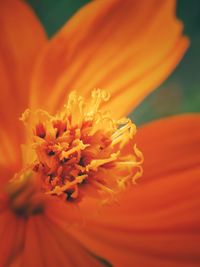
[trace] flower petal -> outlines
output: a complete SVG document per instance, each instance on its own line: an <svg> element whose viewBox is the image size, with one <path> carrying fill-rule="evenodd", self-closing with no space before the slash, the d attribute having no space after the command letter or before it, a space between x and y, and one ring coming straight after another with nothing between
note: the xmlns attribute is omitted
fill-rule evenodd
<svg viewBox="0 0 200 267"><path fill-rule="evenodd" d="M74 234L97 253L108 259L115 266L136 266L158 267L162 266L167 267L171 267L186 266L190 267L199 266L200 262L200 250L199 246L200 240L200 189L199 184L200 170L199 166L200 162L199 152L200 138L200 115L189 115L187 116L180 116L151 123L141 128L138 134L138 145L143 152L145 157L144 170L144 175L137 184L123 195L119 201L118 205L106 207L102 213L91 221L90 225L83 229L77 233L77 228Z"/></svg>
<svg viewBox="0 0 200 267"><path fill-rule="evenodd" d="M9 101L13 101L17 109L21 105L27 105L28 98L27 96L29 92L28 88L30 83L30 77L34 63L38 54L41 50L46 42L46 36L41 24L33 12L24 1L14 0L9 0L7 1L1 1L0 6L1 13L0 20L1 29L0 42L0 56L1 62L5 69L5 73L6 77L10 83L8 90L1 88L4 93L9 95L9 98L3 98L4 103L11 104Z"/></svg>
<svg viewBox="0 0 200 267"><path fill-rule="evenodd" d="M31 74L34 63L38 54L46 42L46 39L44 31L38 20L32 11L24 1L12 0L0 1L0 26L1 30L0 39L0 85L1 89L0 108L0 127L2 131L6 130L6 135L9 135L11 139L18 143L21 135L19 125L18 118L23 110L28 106L28 99L30 79ZM4 146L3 141L0 146Z"/></svg>
<svg viewBox="0 0 200 267"><path fill-rule="evenodd" d="M18 216L9 210L8 206L2 204L6 203L5 196L0 195L1 199L0 214L0 245L1 249L0 258L0 266L5 267L9 266L12 267L20 267L24 266L35 267L53 267L58 266L62 267L69 266L67 267L81 266L88 267L92 266L97 267L105 266L89 251L78 241L68 233L69 221L63 221L62 224L66 226L62 228L58 224L59 218L53 219L52 220L53 214L64 218L63 211L59 213L59 209L62 206L66 208L66 205L62 203L56 207L56 203L51 199L48 204L53 204L53 208L49 207L51 214L48 211L42 214L34 215L27 218ZM70 216L69 207L65 216L65 220ZM56 200L55 202L60 202Z"/></svg>
<svg viewBox="0 0 200 267"><path fill-rule="evenodd" d="M8 211L4 211L6 212L0 212L0 243L1 247L0 262L1 266L11 266L12 263L14 259L18 258L21 252L23 246L25 229L24 225L24 221L22 220L17 219L14 215Z"/></svg>
<svg viewBox="0 0 200 267"><path fill-rule="evenodd" d="M108 90L113 97L113 101L109 106L115 116L120 117L133 109L138 103L167 77L177 64L183 55L188 45L188 39L182 36L183 25L175 17L175 0L162 1L156 0L144 1L146 0L138 1L128 0L125 2L121 0L104 0L100 1L93 1L80 10L63 28L52 40L45 51L35 71L34 80L32 86L32 106L42 106L50 111L54 111L60 107L66 99L66 95L72 90L76 90L87 96L93 88L99 88Z"/></svg>

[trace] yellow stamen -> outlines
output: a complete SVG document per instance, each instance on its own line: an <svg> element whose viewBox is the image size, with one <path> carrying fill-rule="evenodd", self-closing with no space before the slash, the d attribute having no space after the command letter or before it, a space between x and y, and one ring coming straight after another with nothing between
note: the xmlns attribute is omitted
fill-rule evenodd
<svg viewBox="0 0 200 267"><path fill-rule="evenodd" d="M92 170L96 171L99 169L97 168L105 164L116 160L118 155L120 154L118 153L114 153L110 155L110 158L104 159L100 159L92 160L91 163L86 166L86 171Z"/></svg>
<svg viewBox="0 0 200 267"><path fill-rule="evenodd" d="M134 137L136 133L136 126L128 119L115 120L111 118L108 112L104 112L100 109L102 103L109 100L109 94L99 89L93 91L91 95L91 99L86 100L75 93L70 94L68 102L60 112L53 116L42 110L38 110L34 112L27 110L21 117L25 124L31 134L31 144L26 147L34 154L32 162L33 170L38 178L40 186L42 191L49 195L66 196L65 200L80 200L80 196L84 196L85 188L89 186L96 190L104 195L107 194L112 196L116 193L135 181L139 177L142 175L142 169L143 155L134 143ZM31 153L23 153L27 156Z"/></svg>

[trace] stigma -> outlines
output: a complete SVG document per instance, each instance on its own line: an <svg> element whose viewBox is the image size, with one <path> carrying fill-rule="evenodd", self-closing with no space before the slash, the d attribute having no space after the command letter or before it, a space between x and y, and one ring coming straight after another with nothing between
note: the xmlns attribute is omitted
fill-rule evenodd
<svg viewBox="0 0 200 267"><path fill-rule="evenodd" d="M102 104L109 101L110 95L104 91L99 89L92 91L90 98L85 98L73 92L69 95L68 102L58 113L53 115L43 110L35 110L37 111L26 110L21 117L28 131L29 143L25 148L25 154L29 157L27 161L31 162L30 167L34 174L38 182L40 190L46 194L62 198L67 201L80 201L84 196L89 195L105 200L106 199L113 198L116 194L132 184L142 175L142 168L143 156L141 152L137 147L135 143L136 126L130 119L124 118L117 120L113 119L108 111L102 110Z"/></svg>

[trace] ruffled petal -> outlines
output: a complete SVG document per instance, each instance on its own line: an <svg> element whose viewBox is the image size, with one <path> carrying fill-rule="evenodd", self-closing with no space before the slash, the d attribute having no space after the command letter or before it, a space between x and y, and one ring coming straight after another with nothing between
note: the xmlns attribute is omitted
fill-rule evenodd
<svg viewBox="0 0 200 267"><path fill-rule="evenodd" d="M28 96L29 92L30 78L33 66L38 54L41 50L46 42L45 34L40 23L32 11L24 1L12 0L0 1L0 27L1 31L0 36L0 85L1 89L0 108L0 136L2 131L6 132L6 136L10 138L15 143L20 143L22 134L19 121L18 119L21 113L28 105ZM1 142L1 148L6 149L3 142Z"/></svg>
<svg viewBox="0 0 200 267"><path fill-rule="evenodd" d="M199 246L200 240L200 189L199 185L200 173L200 159L199 155L200 135L200 115L189 115L187 116L179 116L154 122L141 128L138 134L138 145L143 152L145 157L144 170L144 175L136 185L128 191L119 199L119 203L106 208L100 212L100 216L93 218L88 226L82 230L74 229L73 234L96 252L109 260L115 266L126 266L161 267L159 266L170 267L197 267L200 263L200 250Z"/></svg>
<svg viewBox="0 0 200 267"><path fill-rule="evenodd" d="M103 1L93 1L80 10L63 28L51 41L42 56L38 65L35 70L32 86L32 96L31 98L33 107L40 106L54 112L63 104L68 94L71 90L76 90L83 94L88 95L91 90L95 88L105 89L111 93L113 101L108 103L108 108L113 111L114 117L121 117L133 109L139 102L165 79L171 72L182 57L188 45L188 39L182 36L183 27L182 23L176 19L175 12L175 0L164 1L154 0L147 1L119 0Z"/></svg>

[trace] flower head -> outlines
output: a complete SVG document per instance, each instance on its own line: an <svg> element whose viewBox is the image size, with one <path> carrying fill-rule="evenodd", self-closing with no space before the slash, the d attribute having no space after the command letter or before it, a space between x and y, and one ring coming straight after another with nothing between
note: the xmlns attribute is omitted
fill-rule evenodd
<svg viewBox="0 0 200 267"><path fill-rule="evenodd" d="M40 182L41 191L53 195L61 196L67 200L80 200L82 196L90 194L94 195L98 195L103 198L114 197L120 190L133 183L142 173L142 169L141 164L143 160L142 154L134 143L134 139L136 131L136 127L129 119L123 118L119 120L114 120L108 112L102 111L100 107L102 103L109 100L109 95L104 91L98 89L91 92L91 98L87 100L75 93L70 94L67 104L54 116L43 110L36 110L34 113L27 109L21 118L26 125L30 141L28 148L24 148L26 154L31 155L32 161L30 166ZM30 163L30 157L26 160Z"/></svg>

